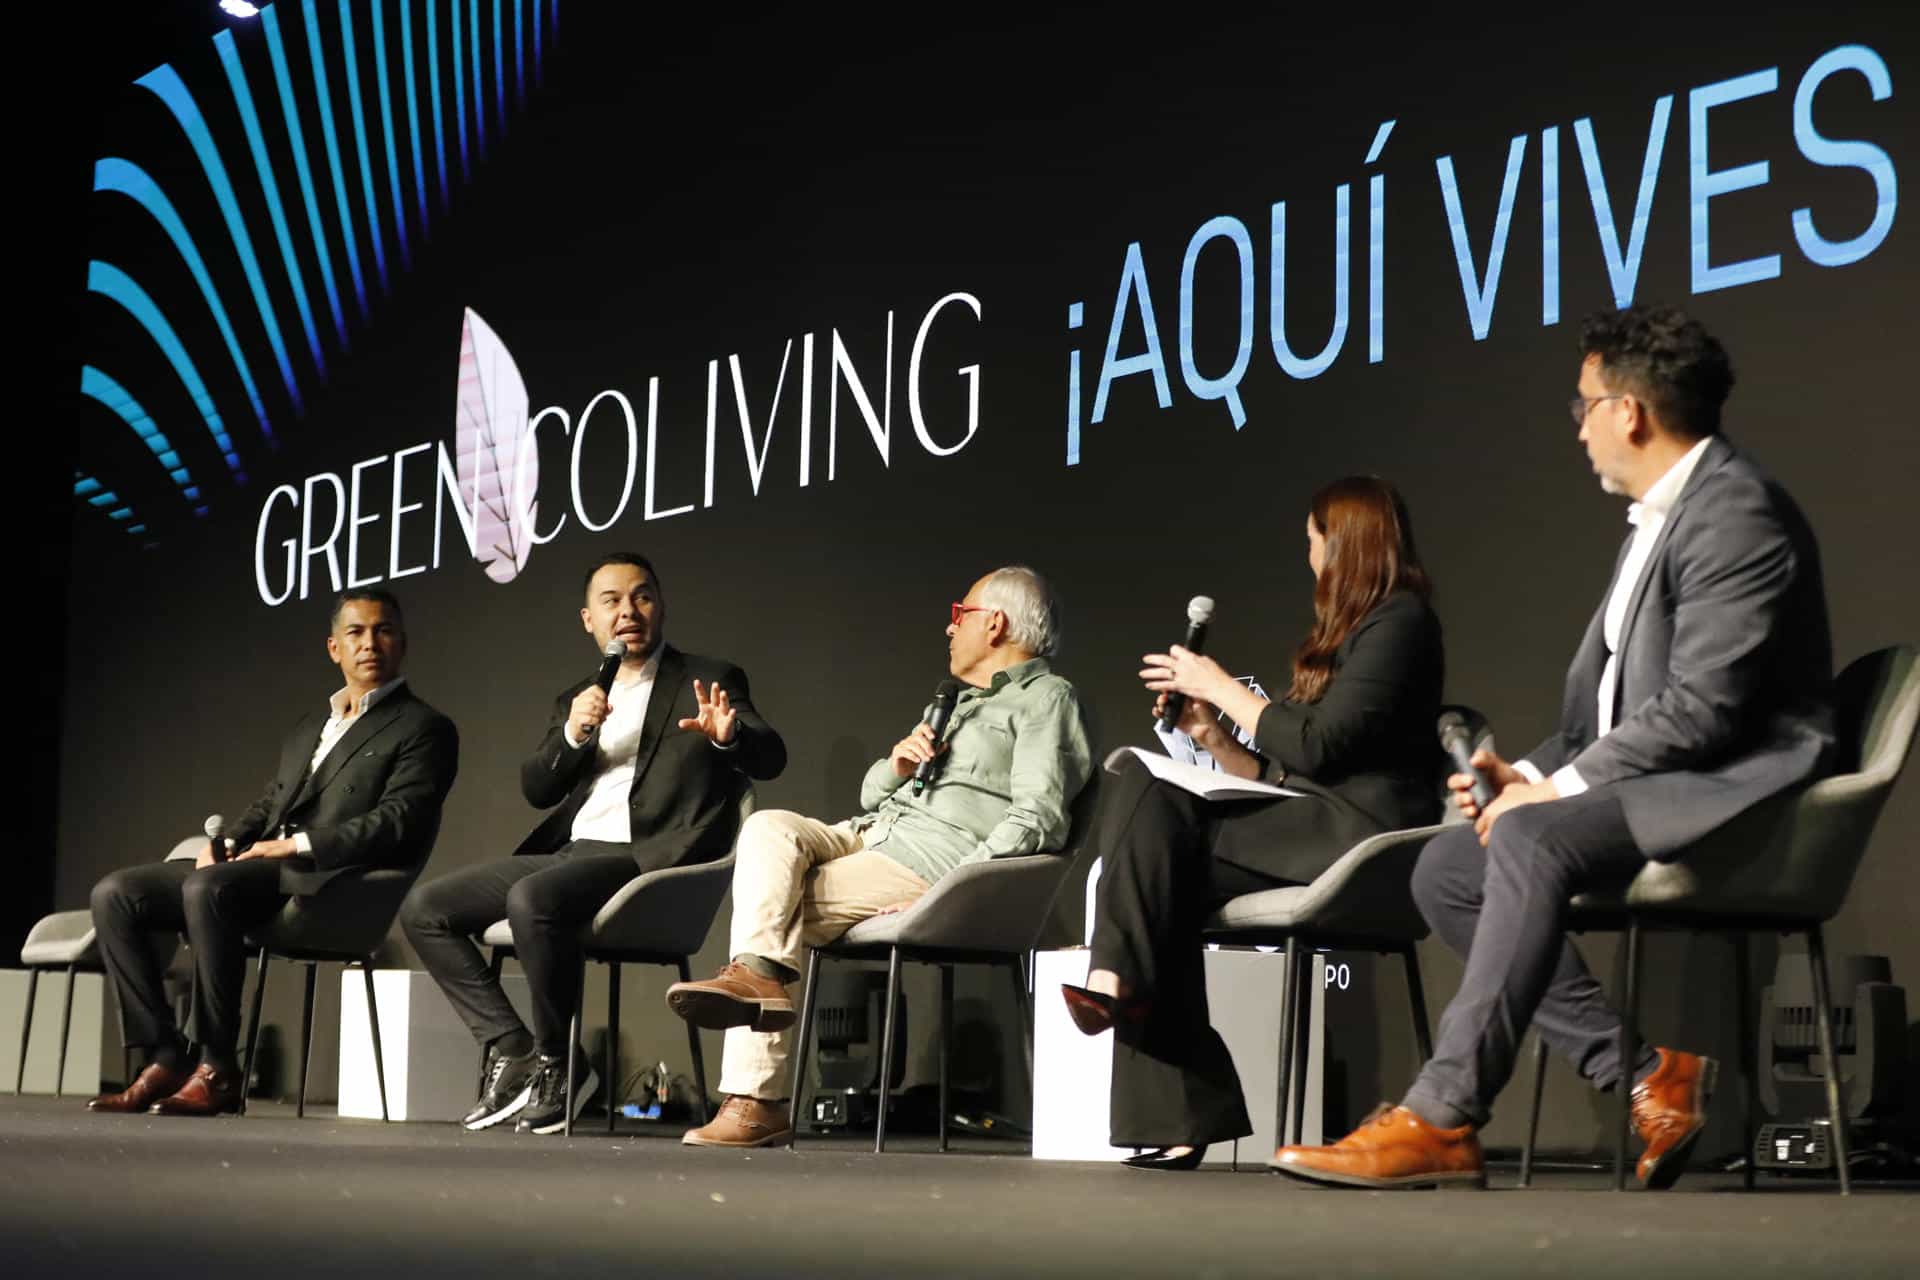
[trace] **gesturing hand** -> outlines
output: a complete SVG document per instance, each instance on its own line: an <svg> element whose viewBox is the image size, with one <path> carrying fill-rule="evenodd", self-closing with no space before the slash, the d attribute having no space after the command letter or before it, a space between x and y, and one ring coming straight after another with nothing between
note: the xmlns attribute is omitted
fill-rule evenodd
<svg viewBox="0 0 1920 1280"><path fill-rule="evenodd" d="M684 730L693 729L701 731L714 743L724 745L732 741L736 731L737 712L733 709L726 691L717 684L707 688L696 678L692 683L697 706L697 716L678 720L678 727Z"/></svg>
<svg viewBox="0 0 1920 1280"><path fill-rule="evenodd" d="M906 737L895 744L890 753L890 762L897 776L903 779L911 778L921 763L932 760L948 749L944 742L936 745L931 727L923 722Z"/></svg>
<svg viewBox="0 0 1920 1280"><path fill-rule="evenodd" d="M1144 666L1138 674L1148 689L1158 693L1180 693L1190 699L1199 698L1218 705L1221 688L1235 683L1232 677L1212 658L1175 645L1165 654L1151 653L1143 656Z"/></svg>

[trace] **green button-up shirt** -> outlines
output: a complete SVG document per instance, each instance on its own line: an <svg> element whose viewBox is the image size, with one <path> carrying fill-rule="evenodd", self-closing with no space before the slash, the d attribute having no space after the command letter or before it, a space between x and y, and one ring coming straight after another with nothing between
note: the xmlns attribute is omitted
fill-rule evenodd
<svg viewBox="0 0 1920 1280"><path fill-rule="evenodd" d="M1069 835L1071 803L1091 774L1091 751L1075 689L1038 657L997 672L986 688L964 688L958 697L944 739L948 747L935 778L919 796L894 770L889 759L880 759L867 771L860 794L864 813L852 821L867 847L876 849L932 883L965 862L1059 849Z"/></svg>

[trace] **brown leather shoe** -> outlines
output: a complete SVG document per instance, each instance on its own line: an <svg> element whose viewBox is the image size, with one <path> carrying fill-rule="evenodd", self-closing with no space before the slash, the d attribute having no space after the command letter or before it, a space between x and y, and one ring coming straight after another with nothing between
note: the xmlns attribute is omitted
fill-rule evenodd
<svg viewBox="0 0 1920 1280"><path fill-rule="evenodd" d="M220 1071L202 1063L174 1095L155 1101L150 1108L150 1114L177 1116L212 1116L237 1111L241 1096L241 1081L237 1072Z"/></svg>
<svg viewBox="0 0 1920 1280"><path fill-rule="evenodd" d="M1632 1089L1631 1113L1636 1133L1648 1145L1637 1166L1637 1177L1649 1189L1657 1190L1671 1187L1685 1170L1687 1160L1706 1124L1708 1107L1717 1077L1718 1062L1708 1057L1658 1048L1659 1062L1654 1072Z"/></svg>
<svg viewBox="0 0 1920 1280"><path fill-rule="evenodd" d="M156 1062L145 1067L128 1087L121 1092L97 1095L87 1103L89 1111L112 1113L144 1113L154 1103L175 1093L190 1078L187 1074L166 1067Z"/></svg>
<svg viewBox="0 0 1920 1280"><path fill-rule="evenodd" d="M1485 1187L1484 1157L1472 1125L1450 1130L1434 1128L1406 1106L1380 1106L1358 1128L1331 1147L1286 1146L1277 1151L1268 1168L1310 1181L1377 1189L1424 1187Z"/></svg>
<svg viewBox="0 0 1920 1280"><path fill-rule="evenodd" d="M747 1148L783 1144L792 1136L786 1101L772 1102L741 1095L730 1095L724 1101L715 1120L702 1127L690 1130L682 1138L683 1145Z"/></svg>
<svg viewBox="0 0 1920 1280"><path fill-rule="evenodd" d="M721 1030L745 1025L756 1031L769 1032L786 1029L796 1021L792 1001L784 985L777 979L764 977L742 963L729 962L710 980L673 983L667 991L666 1002L676 1015L698 1027Z"/></svg>

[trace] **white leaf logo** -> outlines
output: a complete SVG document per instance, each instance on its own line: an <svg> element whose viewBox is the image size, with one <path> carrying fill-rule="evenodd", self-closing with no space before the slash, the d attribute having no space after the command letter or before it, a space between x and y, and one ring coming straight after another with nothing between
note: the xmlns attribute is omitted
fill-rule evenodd
<svg viewBox="0 0 1920 1280"><path fill-rule="evenodd" d="M523 379L507 347L475 311L465 309L460 357L456 417L457 479L470 504L475 526L474 553L489 578L504 585L524 569L533 545L532 533L537 515L538 455L527 429L529 400Z"/></svg>

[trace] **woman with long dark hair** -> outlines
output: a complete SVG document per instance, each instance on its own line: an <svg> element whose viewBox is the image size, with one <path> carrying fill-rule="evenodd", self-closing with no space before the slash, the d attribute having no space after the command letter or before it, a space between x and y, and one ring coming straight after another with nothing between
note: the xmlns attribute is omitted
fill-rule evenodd
<svg viewBox="0 0 1920 1280"><path fill-rule="evenodd" d="M1314 625L1293 655L1291 685L1280 701L1269 701L1234 679L1217 661L1176 646L1169 653L1146 655L1141 676L1159 711L1172 692L1186 697L1178 725L1229 774L1279 783L1303 795L1285 798L1203 799L1153 776L1136 758L1104 782L1093 836L1103 859L1088 985L1063 989L1076 1024L1090 1035L1115 1027L1110 1137L1114 1145L1155 1149L1126 1161L1137 1168L1195 1168L1208 1144L1251 1134L1237 1073L1207 1010L1200 930L1206 916L1232 896L1311 881L1354 845L1379 832L1437 821L1440 806L1435 731L1444 675L1442 636L1404 502L1390 483L1360 475L1335 481L1314 494L1307 523L1308 561L1315 576ZM1222 722L1223 715L1253 738L1249 749Z"/></svg>

